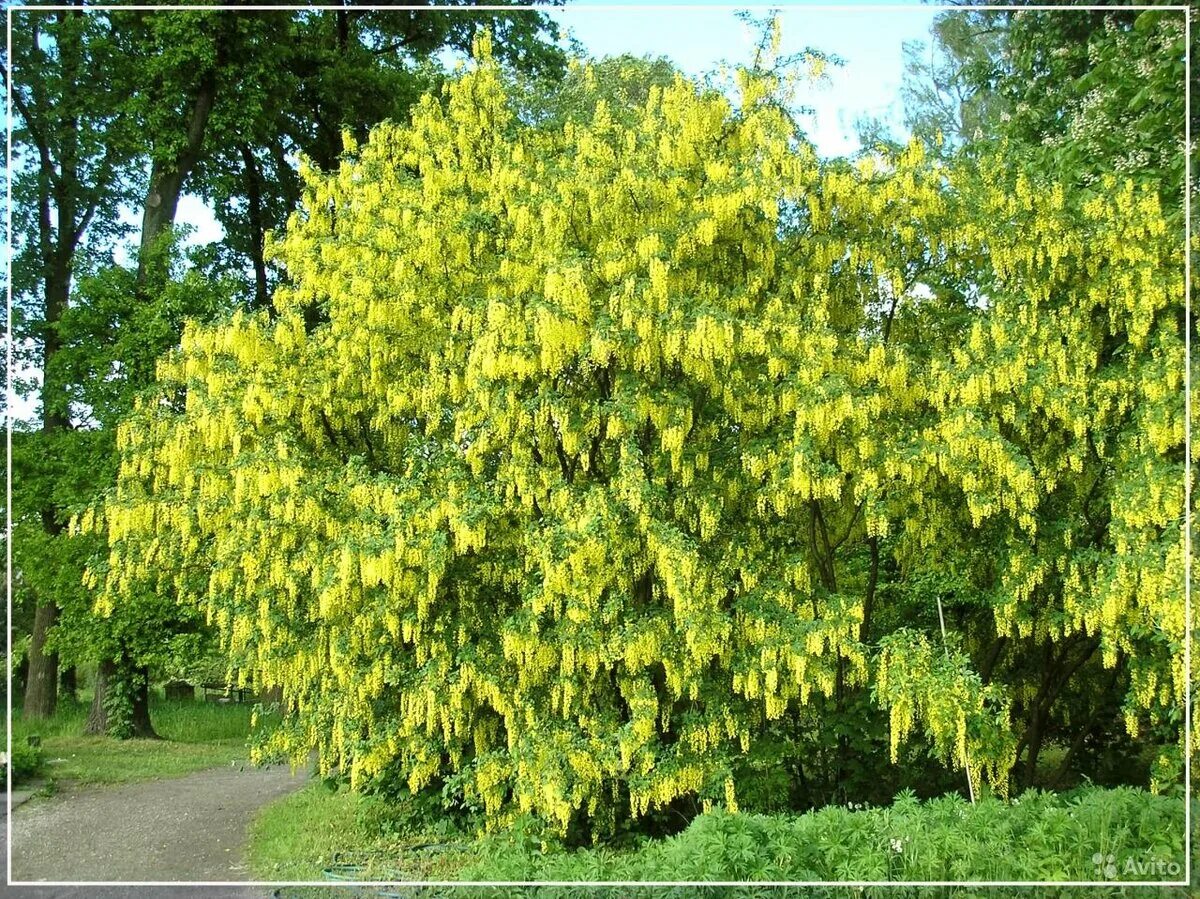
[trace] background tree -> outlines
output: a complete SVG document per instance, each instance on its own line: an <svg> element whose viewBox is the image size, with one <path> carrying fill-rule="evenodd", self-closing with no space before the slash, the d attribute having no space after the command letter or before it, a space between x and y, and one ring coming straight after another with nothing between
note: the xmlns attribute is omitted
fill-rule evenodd
<svg viewBox="0 0 1200 899"><path fill-rule="evenodd" d="M1112 172L1158 186L1166 209L1181 210L1184 163L1184 19L1179 11L1123 10L1118 3L1109 10L988 10L980 6L942 13L936 18L929 46L910 46L903 93L908 124L927 141L940 132L955 146L991 153L1003 144L1008 155L1020 155L1067 184L1089 185ZM1193 109L1192 132L1200 123Z"/></svg>
<svg viewBox="0 0 1200 899"><path fill-rule="evenodd" d="M37 388L42 422L37 432L21 429L14 442L14 466L25 486L14 499L14 564L20 569L23 594L14 601L36 605L23 714L33 718L52 715L57 699L58 657L46 644L58 616L62 569L52 561L70 513L74 421L69 390L57 358L62 343L57 326L69 307L75 277L102 263L108 245L123 232L117 211L129 192L127 179L141 146L127 102L135 75L120 52L117 34L105 18L86 15L81 9L34 16L28 28L15 30L9 59L5 61L4 76L11 88L17 120L14 131L13 213L17 242L13 268L15 365L41 370L41 383Z"/></svg>
<svg viewBox="0 0 1200 899"><path fill-rule="evenodd" d="M55 16L31 9L17 16L13 65L17 113L17 231L32 235L17 260L18 336L29 355L20 365L45 370L43 439L18 436L15 504L23 514L14 546L28 597L40 597L31 646L27 711L31 715L52 713L58 654L42 650L57 643L75 659L99 664L88 730L152 735L148 712L149 663L159 658L164 633L195 633L194 616L177 616L169 596L148 597L143 610L122 623L93 615L93 594L80 585L85 561L100 545L62 533L67 515L111 483L115 421L128 411L134 395L152 381L156 356L177 341L183 318L202 319L229 309L231 298L260 305L268 285L262 245L267 230L283 222L297 203L295 167L302 152L335 166L327 132L345 125L361 132L383 117L403 118L416 91L436 74L435 54L463 46L482 21L504 35L511 64L551 77L563 56L548 40L548 19L532 12L416 14L406 10L317 12L187 11L167 15L134 10L80 10ZM204 252L181 256L174 227L180 197L189 190L214 200L228 237ZM121 211L138 209L141 223L131 274L113 255L129 231ZM114 722L105 713L108 683L119 682L123 714ZM68 300L71 278L94 276ZM352 82L371 89L346 92ZM36 533L31 515L43 518ZM65 349L70 361L54 362Z"/></svg>

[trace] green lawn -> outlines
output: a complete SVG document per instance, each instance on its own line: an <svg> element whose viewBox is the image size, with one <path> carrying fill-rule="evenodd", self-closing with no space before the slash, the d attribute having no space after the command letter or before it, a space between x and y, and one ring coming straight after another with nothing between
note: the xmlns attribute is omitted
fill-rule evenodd
<svg viewBox="0 0 1200 899"><path fill-rule="evenodd" d="M151 719L162 740L119 740L107 737L82 735L89 706L80 702L63 702L54 718L45 721L27 722L14 716L14 746L34 734L40 736L45 763L42 774L56 780L67 780L88 784L112 784L177 776L197 770L247 760L252 704L216 703L159 700L152 699Z"/></svg>
<svg viewBox="0 0 1200 899"><path fill-rule="evenodd" d="M272 881L317 880L322 879L322 869L330 864L336 852L370 848L371 840L362 827L358 812L363 797L345 791L333 792L321 783L315 783L273 803L262 811L251 827L252 867L256 876Z"/></svg>
<svg viewBox="0 0 1200 899"><path fill-rule="evenodd" d="M322 880L334 875L354 875L354 879L454 880L465 863L477 859L475 846L456 849L457 836L444 823L431 820L398 825L394 817L397 810L377 798L351 792L343 787L336 791L318 781L263 808L251 827L249 858L255 877L273 881Z"/></svg>

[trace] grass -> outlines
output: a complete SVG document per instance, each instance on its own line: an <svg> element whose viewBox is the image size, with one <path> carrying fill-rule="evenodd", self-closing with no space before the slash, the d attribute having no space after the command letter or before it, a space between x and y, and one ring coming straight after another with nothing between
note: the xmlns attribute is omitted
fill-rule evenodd
<svg viewBox="0 0 1200 899"><path fill-rule="evenodd" d="M373 839L366 831L359 813L363 797L345 791L333 792L322 783L314 783L265 807L251 826L251 866L256 876L272 881L321 880L323 869L331 863L336 853L372 848Z"/></svg>
<svg viewBox="0 0 1200 899"><path fill-rule="evenodd" d="M63 701L54 717L45 721L27 722L14 715L13 746L33 735L40 736L45 762L43 773L56 780L67 780L83 784L111 784L167 778L247 759L252 704L210 703L195 701L172 701L151 698L151 719L162 740L119 740L103 736L85 736L83 732L88 710L87 703Z"/></svg>
<svg viewBox="0 0 1200 899"><path fill-rule="evenodd" d="M251 825L248 857L254 876L267 881L328 880L327 870L349 863L358 866L351 870L341 869L342 874L353 874L356 880L382 879L451 880L468 861L475 860L473 844L454 852L454 836L443 836L448 830L435 824L393 830L388 823L394 811L381 800L316 782L263 808ZM427 843L439 843L452 851L434 852L414 848Z"/></svg>

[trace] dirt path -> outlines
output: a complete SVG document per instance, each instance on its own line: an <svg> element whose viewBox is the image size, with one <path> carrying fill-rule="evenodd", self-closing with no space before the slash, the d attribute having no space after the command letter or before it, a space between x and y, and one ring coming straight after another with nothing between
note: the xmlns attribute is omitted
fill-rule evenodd
<svg viewBox="0 0 1200 899"><path fill-rule="evenodd" d="M14 881L60 880L79 881L232 881L250 879L244 856L248 827L258 808L302 786L306 779L302 772L293 777L286 766L264 769L212 768L178 778L106 787L68 788L48 799L34 800L13 811L12 870ZM269 889L223 892L219 895L246 896L269 895Z"/></svg>

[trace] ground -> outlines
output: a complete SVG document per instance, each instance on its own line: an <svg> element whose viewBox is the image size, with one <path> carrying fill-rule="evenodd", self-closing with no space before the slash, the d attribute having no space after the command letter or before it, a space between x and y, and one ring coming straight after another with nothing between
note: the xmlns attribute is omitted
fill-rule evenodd
<svg viewBox="0 0 1200 899"><path fill-rule="evenodd" d="M305 775L293 775L286 766L258 769L246 765L207 769L181 777L104 787L67 787L49 798L33 800L13 812L13 880L233 881L250 879L244 856L248 826L260 807L304 785Z"/></svg>
<svg viewBox="0 0 1200 899"><path fill-rule="evenodd" d="M472 836L459 830L439 806L407 800L397 801L350 791L344 785L336 789L316 779L306 787L269 804L260 811L250 829L248 860L257 881L321 881L332 867L339 875L361 880L455 880L465 863L478 859L479 850Z"/></svg>

